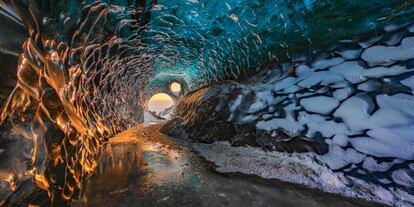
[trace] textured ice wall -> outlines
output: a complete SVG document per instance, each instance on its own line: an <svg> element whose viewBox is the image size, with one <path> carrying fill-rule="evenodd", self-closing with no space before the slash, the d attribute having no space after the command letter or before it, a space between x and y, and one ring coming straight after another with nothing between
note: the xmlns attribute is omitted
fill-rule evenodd
<svg viewBox="0 0 414 207"><path fill-rule="evenodd" d="M210 160L217 163L221 172L239 172L303 184L312 187L349 196L354 196L398 206L414 206L414 106L414 24L408 23L400 25L392 24L385 27L383 32L364 41L340 41L331 48L288 62L273 65L264 74L253 76L244 84L225 83L221 85L202 88L184 97L177 107L176 117L165 126L166 132L181 133L198 142L210 143L221 140L229 141L234 147L242 144L261 147L273 151L291 152L295 149L301 149L304 144L294 140L304 137L311 139L322 137L329 146L329 150L319 155L308 153L303 155L283 153L265 153L253 148L239 149L217 143L211 146L199 144L195 145L196 149ZM218 122L217 126L210 127L211 121ZM208 116L199 116L199 112L204 111ZM313 151L309 141L307 151ZM184 131L173 131L180 128Z"/></svg>

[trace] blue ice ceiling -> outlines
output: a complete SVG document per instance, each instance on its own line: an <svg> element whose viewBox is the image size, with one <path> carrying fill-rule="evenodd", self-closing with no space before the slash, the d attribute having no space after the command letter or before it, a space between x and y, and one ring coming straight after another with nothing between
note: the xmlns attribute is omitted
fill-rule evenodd
<svg viewBox="0 0 414 207"><path fill-rule="evenodd" d="M224 79L238 75L243 70L255 68L270 61L276 60L283 52L304 49L311 45L320 45L332 43L339 39L353 37L374 30L390 20L411 13L405 10L402 1L330 1L292 0L288 1L274 0L263 1L243 0L200 0L183 1L159 0L159 6L152 13L153 22L149 25L149 28L171 34L176 35L177 40L183 38L189 43L185 45L173 41L168 43L176 54L171 54L175 59L166 67L161 66L156 68L158 73L182 74L193 82L197 82L199 76L206 77L202 81ZM169 27L167 22L171 22ZM157 42L152 46L156 46Z"/></svg>
<svg viewBox="0 0 414 207"><path fill-rule="evenodd" d="M191 88L206 84L213 81L234 78L244 71L255 69L262 65L280 58L289 58L297 52L308 52L312 47L321 48L342 39L356 38L369 32L374 33L391 21L396 22L413 17L412 1L390 0L372 0L368 1L352 0L284 0L159 0L146 3L148 23L143 23L146 29L145 33L146 55L156 57L151 64L153 75L148 88L161 87L174 80L185 82ZM129 12L128 6L130 1L120 0L102 1L111 4L124 11L123 15L115 15L111 17L114 23L133 18ZM80 7L74 0L63 5L70 16L75 15ZM140 27L122 29L118 31L117 36L121 38L130 38Z"/></svg>

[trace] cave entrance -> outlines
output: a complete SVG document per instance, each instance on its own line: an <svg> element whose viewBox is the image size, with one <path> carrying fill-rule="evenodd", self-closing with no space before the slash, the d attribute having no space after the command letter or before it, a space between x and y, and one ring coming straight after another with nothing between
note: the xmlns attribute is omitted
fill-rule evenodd
<svg viewBox="0 0 414 207"><path fill-rule="evenodd" d="M174 104L173 98L169 95L165 93L159 93L155 94L149 99L147 107L147 114L145 114L144 118L146 123L151 122L162 119L168 119L170 114L171 110L170 110Z"/></svg>
<svg viewBox="0 0 414 207"><path fill-rule="evenodd" d="M172 82L174 83L171 83L170 87L170 91L175 95L179 95L180 94L182 89L181 88L181 84L176 82Z"/></svg>

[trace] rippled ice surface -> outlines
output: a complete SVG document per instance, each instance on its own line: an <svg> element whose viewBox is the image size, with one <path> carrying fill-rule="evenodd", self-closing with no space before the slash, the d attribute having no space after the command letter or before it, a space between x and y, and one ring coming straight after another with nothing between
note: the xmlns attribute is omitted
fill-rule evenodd
<svg viewBox="0 0 414 207"><path fill-rule="evenodd" d="M300 186L271 180L267 180L236 174L220 174L213 171L213 166L205 161L189 149L185 142L166 137L158 132L159 125L149 125L145 127L141 126L125 131L118 135L105 146L99 159L99 168L96 175L89 180L82 199L75 202L72 206L281 206L285 207L292 206L299 207L358 206L379 206L375 204L353 199L348 199L314 190L310 190Z"/></svg>

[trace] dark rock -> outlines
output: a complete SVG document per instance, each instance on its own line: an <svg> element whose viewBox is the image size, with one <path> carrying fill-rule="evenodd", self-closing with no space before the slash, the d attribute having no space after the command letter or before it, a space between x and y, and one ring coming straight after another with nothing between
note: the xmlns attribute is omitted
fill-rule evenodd
<svg viewBox="0 0 414 207"><path fill-rule="evenodd" d="M265 150L274 150L286 152L314 152L318 154L323 154L328 151L328 147L322 138L309 138L302 135L291 137L281 129L276 130L271 134L266 131L257 129L254 122L250 123L240 123L237 118L228 118L242 114L247 111L256 98L255 93L245 86L235 82L226 81L218 84L202 88L193 92L182 98L177 107L173 118L164 124L160 131L163 133L173 137L190 139L195 142L208 143L212 143L216 141L227 141L233 146L247 146L260 147ZM243 99L233 113L230 106L235 102L239 95L242 95ZM278 109L283 112L282 108Z"/></svg>

